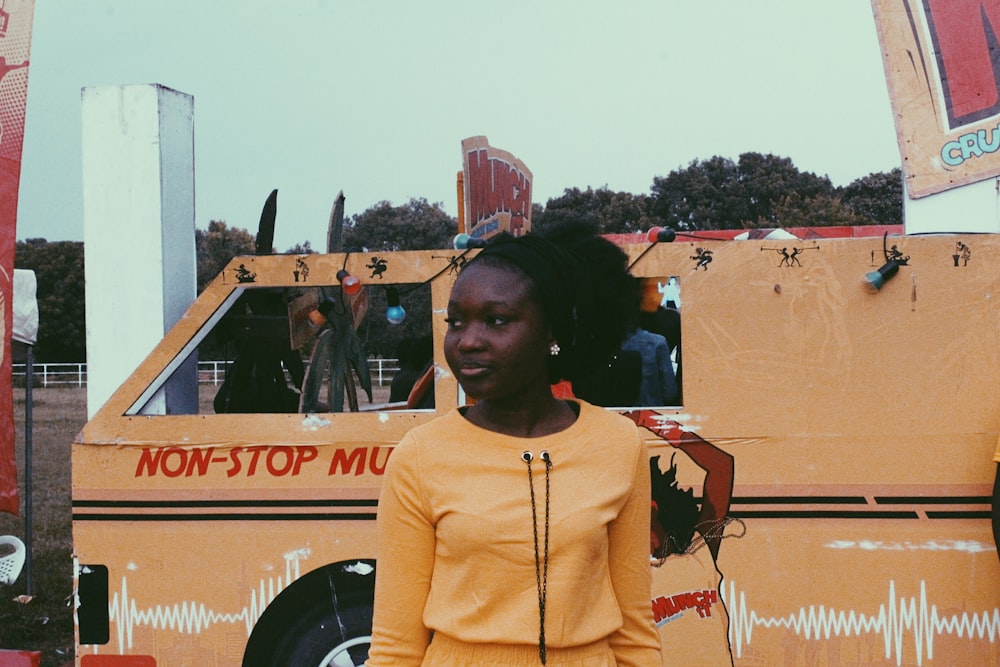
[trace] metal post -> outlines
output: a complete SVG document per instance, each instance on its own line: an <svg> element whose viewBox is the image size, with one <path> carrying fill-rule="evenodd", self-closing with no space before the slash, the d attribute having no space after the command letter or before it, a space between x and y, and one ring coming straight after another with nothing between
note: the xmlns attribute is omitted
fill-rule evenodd
<svg viewBox="0 0 1000 667"><path fill-rule="evenodd" d="M25 394L25 531L26 553L24 569L27 595L33 595L32 565L33 541L33 475L32 470L33 436L33 400L32 396L33 388L33 345L26 345Z"/></svg>

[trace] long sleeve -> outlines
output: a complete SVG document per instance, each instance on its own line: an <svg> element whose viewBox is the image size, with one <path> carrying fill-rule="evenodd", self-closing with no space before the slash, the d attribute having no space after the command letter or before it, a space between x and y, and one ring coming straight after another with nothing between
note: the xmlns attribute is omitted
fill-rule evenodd
<svg viewBox="0 0 1000 667"><path fill-rule="evenodd" d="M647 451L637 430L635 438L641 443L635 450L634 472L631 492L618 516L609 526L609 563L613 587L621 608L623 620L622 627L609 638L620 667L656 667L661 665L660 643L653 618L651 604L651 570L649 562L649 533L651 486Z"/></svg>
<svg viewBox="0 0 1000 667"><path fill-rule="evenodd" d="M379 502L377 522L377 540L378 554L372 639L367 667L402 667L421 665L430 637L422 618L430 586L435 550L435 529L429 518L420 494L418 448L406 446L406 437L389 458Z"/></svg>
<svg viewBox="0 0 1000 667"><path fill-rule="evenodd" d="M539 622L531 488L523 451L551 452L551 504L547 501L545 471L535 466L537 525L549 514L550 528L545 633L548 649L574 648L608 638L620 667L656 667L660 664L659 641L652 615L648 536L650 516L650 479L644 444L633 422L582 402L578 419L568 430L537 438L515 438L476 428L456 411L411 430L389 458L380 498L373 634L367 667L416 667L424 660L431 634L479 646L533 647L539 639Z"/></svg>

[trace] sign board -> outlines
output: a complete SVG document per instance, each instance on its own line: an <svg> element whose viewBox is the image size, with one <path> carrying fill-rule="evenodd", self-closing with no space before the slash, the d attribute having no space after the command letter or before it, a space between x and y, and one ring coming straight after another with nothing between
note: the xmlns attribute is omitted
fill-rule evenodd
<svg viewBox="0 0 1000 667"><path fill-rule="evenodd" d="M907 192L914 199L990 178L1000 173L1000 3L975 0L872 0L895 121Z"/></svg>
<svg viewBox="0 0 1000 667"><path fill-rule="evenodd" d="M485 239L505 231L518 237L531 231L531 194L533 175L524 163L510 153L490 146L485 136L475 136L462 141L464 175L463 179L465 216L465 233L474 238Z"/></svg>

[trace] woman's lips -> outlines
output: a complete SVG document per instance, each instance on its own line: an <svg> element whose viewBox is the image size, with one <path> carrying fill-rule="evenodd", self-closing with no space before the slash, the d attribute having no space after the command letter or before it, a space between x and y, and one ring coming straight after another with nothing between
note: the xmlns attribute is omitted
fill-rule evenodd
<svg viewBox="0 0 1000 667"><path fill-rule="evenodd" d="M461 377L471 379L478 378L490 372L490 369L486 366L478 364L464 364L459 367L459 373Z"/></svg>

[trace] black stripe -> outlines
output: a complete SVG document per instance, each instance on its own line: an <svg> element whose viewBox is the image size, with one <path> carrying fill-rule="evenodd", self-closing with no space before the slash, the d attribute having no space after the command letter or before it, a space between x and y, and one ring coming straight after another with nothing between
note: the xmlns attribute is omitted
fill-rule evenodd
<svg viewBox="0 0 1000 667"><path fill-rule="evenodd" d="M734 497L730 504L867 504L866 498L860 496L749 496L745 497Z"/></svg>
<svg viewBox="0 0 1000 667"><path fill-rule="evenodd" d="M878 504L912 504L916 505L927 504L990 504L991 500L989 496L935 496L931 497L917 496L908 496L890 497L876 496L875 499Z"/></svg>
<svg viewBox="0 0 1000 667"><path fill-rule="evenodd" d="M215 500L163 501L121 500L76 500L72 502L72 507L89 508L178 508L245 507L375 507L378 503L377 499L342 500L328 499L320 500Z"/></svg>
<svg viewBox="0 0 1000 667"><path fill-rule="evenodd" d="M73 521L140 522L189 521L373 521L377 518L375 513L352 513L304 514L300 513L292 514L242 514L229 514L223 513L213 514L91 514L73 514Z"/></svg>
<svg viewBox="0 0 1000 667"><path fill-rule="evenodd" d="M986 520L991 518L990 511L928 511L926 514L929 519L982 519Z"/></svg>
<svg viewBox="0 0 1000 667"><path fill-rule="evenodd" d="M764 519L908 519L920 518L916 512L904 511L879 511L819 510L815 511L805 510L797 511L765 510L759 511L750 510L746 511L731 511L730 515L743 519L753 518Z"/></svg>
<svg viewBox="0 0 1000 667"><path fill-rule="evenodd" d="M792 504L815 505L846 505L851 504L868 505L867 498L859 496L748 496L732 498L731 505L781 505ZM991 504L991 498L987 496L877 496L873 498L877 504L888 505L936 505Z"/></svg>
<svg viewBox="0 0 1000 667"><path fill-rule="evenodd" d="M347 500L325 499L326 500L202 500L180 501L104 500L76 500L72 502L72 507L87 508L147 508L244 507L375 507L378 503L378 499L367 499ZM868 505L865 497L839 496L748 496L732 498L732 505L780 505L795 504L818 505L833 504L837 505L850 504ZM911 496L891 497L879 496L875 498L877 504L893 505L904 504L911 505L934 504L991 504L991 499L987 496Z"/></svg>
<svg viewBox="0 0 1000 667"><path fill-rule="evenodd" d="M154 514L130 513L87 513L74 511L73 521L137 521L142 522L175 521L370 521L376 518L376 513L323 513L319 512L297 513L190 513L163 512ZM374 499L346 500L327 499L323 500L215 500L193 501L105 501L83 500L73 502L73 508L135 509L228 508L273 508L376 507L378 501ZM749 519L916 519L921 516L914 510L778 510L734 510L729 513L736 518ZM815 505L867 505L864 498L829 496L784 496L780 497L744 497L733 500L733 504L782 505L792 504ZM878 502L883 505L907 505L989 504L990 498L983 496L951 496L947 497L879 497ZM939 510L926 512L927 517L933 519L990 519L990 511L968 510Z"/></svg>

